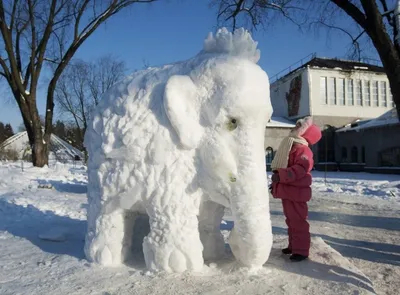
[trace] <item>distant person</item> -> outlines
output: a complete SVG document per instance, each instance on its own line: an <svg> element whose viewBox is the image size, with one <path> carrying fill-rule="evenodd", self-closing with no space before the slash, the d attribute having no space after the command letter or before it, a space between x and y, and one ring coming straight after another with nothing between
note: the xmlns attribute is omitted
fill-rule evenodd
<svg viewBox="0 0 400 295"><path fill-rule="evenodd" d="M310 245L310 238L309 223L307 222L308 214L308 209L307 202L311 199L312 193L311 189L312 177L310 172L313 167L313 153L309 146L315 144L320 140L322 135L319 127L313 124L312 117L306 117L296 122L296 127L292 129L288 137L283 139L271 164L271 168L273 172L272 179L271 192L273 197L282 199L283 210L288 228L289 243L287 248L282 249L283 254L291 254L290 261L301 261L307 259L309 255Z"/></svg>

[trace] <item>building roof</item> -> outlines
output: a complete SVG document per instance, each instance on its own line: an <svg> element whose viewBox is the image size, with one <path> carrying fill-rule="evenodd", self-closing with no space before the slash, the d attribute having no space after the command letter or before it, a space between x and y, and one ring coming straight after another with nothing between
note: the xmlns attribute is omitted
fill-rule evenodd
<svg viewBox="0 0 400 295"><path fill-rule="evenodd" d="M272 84L273 83L278 80L285 77L290 75L295 72L301 69L309 67L311 68L328 69L347 71L366 71L378 73L385 73L384 67L361 62L353 61L334 58L326 58L318 57L314 54L307 56L312 58L308 61L307 57L283 70L278 73L270 78Z"/></svg>
<svg viewBox="0 0 400 295"><path fill-rule="evenodd" d="M83 153L79 150L57 136L52 133L50 140L50 146L51 152L53 152L56 159L69 160L75 160L76 156L82 159L84 158ZM15 134L15 135L6 140L0 144L0 149L10 149L14 150L18 152L20 158L22 158L25 152L29 146L29 139L26 131Z"/></svg>
<svg viewBox="0 0 400 295"><path fill-rule="evenodd" d="M275 127L284 128L291 128L295 127L295 123L283 117L278 117L272 116L268 123L267 124L266 128L271 128Z"/></svg>
<svg viewBox="0 0 400 295"><path fill-rule="evenodd" d="M365 121L362 121L351 124L337 130L336 132L357 131L358 131L371 128L380 127L399 124L400 126L400 122L395 107L377 118Z"/></svg>
<svg viewBox="0 0 400 295"><path fill-rule="evenodd" d="M385 71L383 67L365 63L353 61L337 59L319 58L315 57L304 65L310 67L319 68L338 69L348 71L357 70L361 70L365 71L385 73Z"/></svg>

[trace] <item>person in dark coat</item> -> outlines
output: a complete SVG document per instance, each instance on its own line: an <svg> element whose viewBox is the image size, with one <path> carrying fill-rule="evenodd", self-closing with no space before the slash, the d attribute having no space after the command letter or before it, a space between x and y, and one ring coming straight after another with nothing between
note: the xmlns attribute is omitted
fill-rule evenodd
<svg viewBox="0 0 400 295"><path fill-rule="evenodd" d="M293 261L301 261L308 258L310 247L310 236L308 219L308 207L307 202L311 199L312 193L311 188L312 180L311 171L314 165L313 158L313 153L309 146L315 144L320 140L322 136L320 128L314 124L311 116L297 121L296 126L290 133L281 143L273 160L271 166L273 173L271 191L274 198L282 199L283 210L288 228L288 232L289 240L288 247L281 251L285 254L291 254L290 259Z"/></svg>

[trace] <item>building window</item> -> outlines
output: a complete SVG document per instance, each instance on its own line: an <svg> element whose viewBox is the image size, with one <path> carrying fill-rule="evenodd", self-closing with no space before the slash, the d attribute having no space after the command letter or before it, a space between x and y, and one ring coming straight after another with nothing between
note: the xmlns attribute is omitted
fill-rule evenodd
<svg viewBox="0 0 400 295"><path fill-rule="evenodd" d="M400 147L393 147L380 152L380 165L386 167L399 167L400 165Z"/></svg>
<svg viewBox="0 0 400 295"><path fill-rule="evenodd" d="M389 90L389 104L388 102L389 107L394 107L395 105L393 100L393 96L390 88Z"/></svg>
<svg viewBox="0 0 400 295"><path fill-rule="evenodd" d="M341 156L342 162L347 162L348 160L347 149L346 147L342 147L341 152Z"/></svg>
<svg viewBox="0 0 400 295"><path fill-rule="evenodd" d="M356 81L355 79L355 85L354 89L355 101L357 106L362 106L362 95L361 80L357 79Z"/></svg>
<svg viewBox="0 0 400 295"><path fill-rule="evenodd" d="M322 104L326 104L328 103L327 92L327 77L320 77L320 99Z"/></svg>
<svg viewBox="0 0 400 295"><path fill-rule="evenodd" d="M338 104L341 105L345 105L345 80L341 78L339 78L337 79L338 87L338 91L337 96Z"/></svg>
<svg viewBox="0 0 400 295"><path fill-rule="evenodd" d="M351 162L354 163L358 163L358 148L355 146L353 146L351 150Z"/></svg>
<svg viewBox="0 0 400 295"><path fill-rule="evenodd" d="M354 105L354 96L353 81L354 80L351 79L347 80L347 105L352 106Z"/></svg>
<svg viewBox="0 0 400 295"><path fill-rule="evenodd" d="M377 107L379 106L378 91L378 81L372 81L372 106Z"/></svg>
<svg viewBox="0 0 400 295"><path fill-rule="evenodd" d="M363 93L364 105L367 106L371 106L370 88L370 81L366 80L365 82L364 80L364 89Z"/></svg>
<svg viewBox="0 0 400 295"><path fill-rule="evenodd" d="M336 105L336 79L334 78L329 78L328 85L329 103L331 105Z"/></svg>
<svg viewBox="0 0 400 295"><path fill-rule="evenodd" d="M362 149L361 162L364 163L365 163L365 148L363 145Z"/></svg>
<svg viewBox="0 0 400 295"><path fill-rule="evenodd" d="M266 161L267 164L271 164L273 159L274 153L273 149L271 148L273 147L267 147L266 149L266 153L265 157Z"/></svg>
<svg viewBox="0 0 400 295"><path fill-rule="evenodd" d="M387 107L387 90L386 81L380 81L380 88L379 86L380 96L381 104L383 107Z"/></svg>

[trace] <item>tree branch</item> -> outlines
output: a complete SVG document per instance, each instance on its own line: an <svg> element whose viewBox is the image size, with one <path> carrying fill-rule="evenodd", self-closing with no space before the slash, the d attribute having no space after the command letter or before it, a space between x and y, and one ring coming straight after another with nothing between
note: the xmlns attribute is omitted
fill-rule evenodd
<svg viewBox="0 0 400 295"><path fill-rule="evenodd" d="M382 14L387 20L389 25L393 27L394 27L394 24L393 19L391 15L393 14L393 9L392 12L389 12L389 11L386 0L380 0L381 4L382 4L383 10Z"/></svg>
<svg viewBox="0 0 400 295"><path fill-rule="evenodd" d="M365 30L358 35L357 37L353 37L353 36L351 33L344 29L340 27L328 24L320 20L311 24L316 24L324 26L328 28L328 29L332 29L340 31L348 36L352 41L352 45L353 45L355 50L357 53L357 60L360 61L361 59L361 52L360 45L358 41L358 40L365 32Z"/></svg>
<svg viewBox="0 0 400 295"><path fill-rule="evenodd" d="M45 61L49 61L55 64L58 64L61 60L64 54L63 49L64 51L64 44L62 38L65 36L61 36L61 38L58 33L54 31L53 30L53 35L57 41L58 45L58 51L59 57L56 59L54 59L44 58ZM64 33L63 31L62 33Z"/></svg>
<svg viewBox="0 0 400 295"><path fill-rule="evenodd" d="M50 8L48 20L42 37L38 46L33 55L34 58L37 54L37 57L35 65L32 64L31 66L35 66L34 70L31 73L32 78L31 79L31 85L30 89L31 93L35 92L37 87L38 79L40 75L43 62L44 54L45 54L47 45L53 28L54 19L61 8L57 12L56 9L57 0L52 0Z"/></svg>
<svg viewBox="0 0 400 295"><path fill-rule="evenodd" d="M28 4L29 20L31 27L31 46L30 61L26 70L25 79L26 77L25 83L25 87L27 87L30 75L35 76L33 75L34 71L35 64L36 46L36 29L34 13L34 8L31 0L28 0ZM30 92L32 93L32 82Z"/></svg>
<svg viewBox="0 0 400 295"><path fill-rule="evenodd" d="M11 77L9 70L6 63L5 63L4 59L0 57L0 64L3 69L4 72L1 73L2 76L6 78L6 79L10 86L12 84Z"/></svg>
<svg viewBox="0 0 400 295"><path fill-rule="evenodd" d="M228 5L225 9L221 10L221 8L217 16L217 20L218 19L223 15L231 8L236 7L237 3L235 2L234 4ZM226 18L225 21L227 20Z"/></svg>
<svg viewBox="0 0 400 295"><path fill-rule="evenodd" d="M82 118L80 118L76 111L76 108L72 103L70 99L70 94L67 92L66 87L65 85L61 85L63 86L59 88L62 94L58 98L58 102L66 112L70 113L74 119L76 124L79 129L81 128L79 122L80 120L82 123Z"/></svg>
<svg viewBox="0 0 400 295"><path fill-rule="evenodd" d="M12 31L14 27L15 21L15 17L16 11L18 4L19 1L17 0L15 0L13 4L13 6L11 16L10 27L10 31Z"/></svg>
<svg viewBox="0 0 400 295"><path fill-rule="evenodd" d="M96 17L87 25L84 28L78 36L78 38L74 39L72 43L67 50L56 69L48 87L46 103L46 119L45 130L46 136L50 136L52 125L52 118L54 106L54 92L57 82L60 77L66 66L70 61L75 53L83 43L97 28L101 24L105 21L110 17L119 11L123 8L131 4L136 3L148 3L153 2L158 0L128 0L119 2L118 0L113 0L111 4L100 15Z"/></svg>
<svg viewBox="0 0 400 295"><path fill-rule="evenodd" d="M302 26L295 19L291 17L289 11L295 9L302 10L302 8L294 6L289 6L289 3L293 0L281 0L277 1L263 0L221 0L219 6L217 18L218 20L224 17L224 23L232 19L233 27L235 30L238 17L242 13L246 14L250 18L251 22L253 28L257 28L257 26L264 23L268 11L275 11L281 14L286 18L299 27Z"/></svg>
<svg viewBox="0 0 400 295"><path fill-rule="evenodd" d="M74 40L76 40L78 38L79 34L79 27L80 21L84 12L85 11L87 6L89 2L89 0L85 0L81 7L79 8L78 13L78 14L75 20L74 35Z"/></svg>
<svg viewBox="0 0 400 295"><path fill-rule="evenodd" d="M26 21L23 25L21 29L20 30L17 26L16 31L16 41L15 52L18 68L19 73L22 75L22 65L21 50L20 46L21 42L21 37L23 33L27 28L29 24L29 21ZM28 80L25 80L25 78L22 82L25 90L27 88Z"/></svg>
<svg viewBox="0 0 400 295"><path fill-rule="evenodd" d="M335 4L344 11L352 18L364 29L366 29L366 16L360 11L361 10L349 1L347 0L329 0Z"/></svg>
<svg viewBox="0 0 400 295"><path fill-rule="evenodd" d="M43 58L43 60L51 63L59 65L57 64L59 64L59 60L55 59L45 58Z"/></svg>
<svg viewBox="0 0 400 295"><path fill-rule="evenodd" d="M136 3L149 3L157 0L132 0L122 1L118 4L118 0L113 0L112 4L98 16L86 25L76 39L72 43L64 55L59 65L56 69L53 78L50 83L49 88L50 90L50 86L54 86L63 71L68 63L71 59L74 54L81 45L95 30L99 25L123 8L131 4ZM84 9L86 7L81 7Z"/></svg>
<svg viewBox="0 0 400 295"><path fill-rule="evenodd" d="M10 64L10 71L11 69L10 78L11 83L10 86L14 92L18 90L24 97L27 96L26 92L21 80L21 76L18 68L18 64L14 54L13 46L12 41L12 35L10 30L6 23L4 8L2 0L0 2L0 30L3 37L3 40L7 54Z"/></svg>

